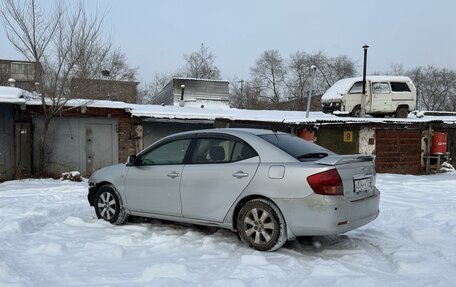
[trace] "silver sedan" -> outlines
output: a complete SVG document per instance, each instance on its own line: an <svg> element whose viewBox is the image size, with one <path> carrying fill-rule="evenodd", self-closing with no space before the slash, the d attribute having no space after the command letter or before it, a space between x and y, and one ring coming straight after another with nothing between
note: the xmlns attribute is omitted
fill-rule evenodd
<svg viewBox="0 0 456 287"><path fill-rule="evenodd" d="M227 228L237 232L244 243L258 250L269 251L278 249L288 240L294 240L297 236L328 235L343 233L369 223L378 216L380 194L375 185L375 173L372 155L337 155L328 150L290 134L256 129L210 129L179 133L165 138L153 144L138 154L129 157L128 163L115 165L98 170L90 177L88 199L98 217L115 224L123 224L130 215Z"/></svg>

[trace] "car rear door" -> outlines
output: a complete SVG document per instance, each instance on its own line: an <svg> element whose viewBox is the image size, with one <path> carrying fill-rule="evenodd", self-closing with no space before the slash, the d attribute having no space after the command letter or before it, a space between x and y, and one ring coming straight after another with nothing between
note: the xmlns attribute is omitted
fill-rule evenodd
<svg viewBox="0 0 456 287"><path fill-rule="evenodd" d="M181 180L181 187L180 191L182 204L182 213L184 217L208 221L222 222L227 212L238 197L251 181L257 170L260 160L254 149L240 139L234 137L214 136L205 135L197 138L191 157L190 163L184 167Z"/></svg>

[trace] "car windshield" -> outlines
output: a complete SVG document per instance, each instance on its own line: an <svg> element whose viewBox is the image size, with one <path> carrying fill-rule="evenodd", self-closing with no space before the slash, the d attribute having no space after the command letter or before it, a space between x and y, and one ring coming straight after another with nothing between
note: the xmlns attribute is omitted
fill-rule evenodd
<svg viewBox="0 0 456 287"><path fill-rule="evenodd" d="M286 152L295 158L301 161L310 161L319 159L325 157L329 155L334 155L334 153L324 148L293 135L289 134L268 134L264 135L259 135L259 137L265 140Z"/></svg>

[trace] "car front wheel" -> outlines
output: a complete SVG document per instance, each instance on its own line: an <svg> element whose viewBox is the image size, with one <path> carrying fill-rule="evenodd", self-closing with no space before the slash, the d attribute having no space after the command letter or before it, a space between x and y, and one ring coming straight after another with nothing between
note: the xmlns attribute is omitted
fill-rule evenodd
<svg viewBox="0 0 456 287"><path fill-rule="evenodd" d="M286 225L282 214L276 205L270 201L265 199L253 199L246 203L241 209L238 215L237 222L237 228L239 236L243 242L244 242L255 249L262 251L273 251L278 249L287 241L286 230Z"/></svg>
<svg viewBox="0 0 456 287"><path fill-rule="evenodd" d="M102 185L98 190L95 197L95 208L96 214L99 219L103 219L113 224L122 224L127 220L127 215L123 207L121 198L114 186L110 185Z"/></svg>

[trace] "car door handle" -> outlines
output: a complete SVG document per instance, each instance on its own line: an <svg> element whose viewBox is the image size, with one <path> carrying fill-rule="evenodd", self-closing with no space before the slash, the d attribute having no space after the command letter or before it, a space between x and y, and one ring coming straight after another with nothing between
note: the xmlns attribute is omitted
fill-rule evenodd
<svg viewBox="0 0 456 287"><path fill-rule="evenodd" d="M180 176L180 174L176 172L171 172L166 175L171 178L175 178Z"/></svg>
<svg viewBox="0 0 456 287"><path fill-rule="evenodd" d="M232 176L240 179L241 178L250 176L249 175L249 174L242 171L239 171L233 174L232 175Z"/></svg>

